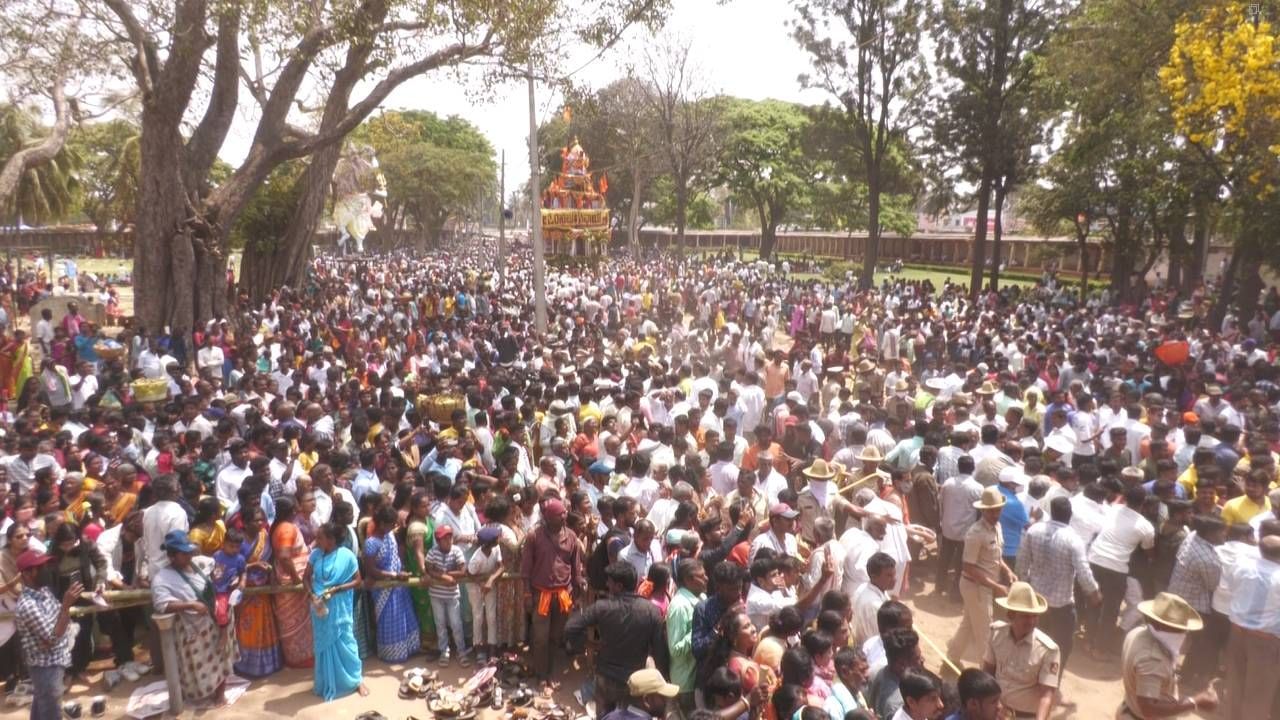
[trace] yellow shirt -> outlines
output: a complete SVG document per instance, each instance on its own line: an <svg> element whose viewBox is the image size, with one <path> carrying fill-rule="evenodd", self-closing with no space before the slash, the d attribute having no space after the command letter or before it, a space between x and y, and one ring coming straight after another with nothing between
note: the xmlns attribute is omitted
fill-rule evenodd
<svg viewBox="0 0 1280 720"><path fill-rule="evenodd" d="M303 471L309 473L318 462L319 457L316 451L301 453L296 457Z"/></svg>
<svg viewBox="0 0 1280 720"><path fill-rule="evenodd" d="M226 532L225 523L221 520L216 520L212 529L196 526L189 531L189 540L196 545L200 553L204 555L211 555L221 548L224 543Z"/></svg>
<svg viewBox="0 0 1280 720"><path fill-rule="evenodd" d="M1253 502L1246 494L1226 502L1222 508L1221 519L1229 526L1247 523L1255 516L1271 509L1269 498L1264 496L1261 504Z"/></svg>
<svg viewBox="0 0 1280 720"><path fill-rule="evenodd" d="M1178 477L1177 482L1184 490L1188 499L1194 499L1196 496L1196 487L1198 483L1198 474L1196 466L1192 464Z"/></svg>

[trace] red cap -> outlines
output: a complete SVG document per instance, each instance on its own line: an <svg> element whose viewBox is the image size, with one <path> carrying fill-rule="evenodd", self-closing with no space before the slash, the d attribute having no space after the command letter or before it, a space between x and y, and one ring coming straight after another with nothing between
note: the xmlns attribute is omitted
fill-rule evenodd
<svg viewBox="0 0 1280 720"><path fill-rule="evenodd" d="M453 530L451 526L447 525L441 525L435 529L434 536L437 540L453 536Z"/></svg>
<svg viewBox="0 0 1280 720"><path fill-rule="evenodd" d="M551 498L544 503L542 509L542 515L552 517L563 517L566 512L563 502L557 498Z"/></svg>
<svg viewBox="0 0 1280 720"><path fill-rule="evenodd" d="M38 567L39 567L52 560L52 556L33 549L29 549L20 554L16 562L19 572Z"/></svg>

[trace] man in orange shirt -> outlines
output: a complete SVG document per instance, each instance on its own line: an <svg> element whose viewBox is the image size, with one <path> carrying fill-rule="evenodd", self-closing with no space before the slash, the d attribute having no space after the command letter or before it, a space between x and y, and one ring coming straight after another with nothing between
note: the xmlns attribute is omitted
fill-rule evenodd
<svg viewBox="0 0 1280 720"><path fill-rule="evenodd" d="M755 432L755 441L747 450L742 459L741 469L755 471L759 469L759 457L762 453L773 458L773 465L778 472L784 475L789 472L789 466L781 447L778 443L773 441L773 431L765 424L761 424Z"/></svg>

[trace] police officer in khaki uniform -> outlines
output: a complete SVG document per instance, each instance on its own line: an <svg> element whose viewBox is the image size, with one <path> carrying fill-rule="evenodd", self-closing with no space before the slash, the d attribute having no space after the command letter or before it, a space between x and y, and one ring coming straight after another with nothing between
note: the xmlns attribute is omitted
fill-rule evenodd
<svg viewBox="0 0 1280 720"><path fill-rule="evenodd" d="M964 609L961 624L947 646L947 655L954 662L960 662L968 646L973 645L980 657L985 657L993 614L992 599L1007 595L1008 589L1001 581L1006 578L1009 583L1017 579L1002 560L1003 542L999 519L1006 500L995 486L986 487L973 506L980 511L980 518L971 525L965 536L962 554L962 575L959 583Z"/></svg>
<svg viewBox="0 0 1280 720"><path fill-rule="evenodd" d="M1179 717L1194 711L1212 712L1218 705L1218 696L1211 686L1195 696L1179 696L1176 671L1178 659L1188 632L1202 630L1203 622L1197 611L1178 595L1162 591L1154 599L1139 603L1138 610L1146 619L1146 624L1130 631L1124 641L1122 655L1122 676L1124 699L1116 714L1117 720L1147 720L1155 718Z"/></svg>
<svg viewBox="0 0 1280 720"><path fill-rule="evenodd" d="M994 675L1002 690L1004 705L1012 711L1014 718L1033 718L1037 720L1048 720L1054 705L1061 672L1060 652L1056 643L1045 633L1037 628L1038 618L1048 610L1048 601L1025 582L1013 582L1006 597L997 599L995 603L1008 612L1008 621L998 621L991 624L991 637L983 662L983 669Z"/></svg>
<svg viewBox="0 0 1280 720"><path fill-rule="evenodd" d="M821 518L828 518L839 524L846 522L848 517L860 517L866 514L864 510L840 495L837 485L832 481L837 475L836 469L828 464L823 458L817 458L802 473L808 483L806 488L799 493L796 508L800 514L799 521L799 536L810 549L816 547L814 532L814 523Z"/></svg>

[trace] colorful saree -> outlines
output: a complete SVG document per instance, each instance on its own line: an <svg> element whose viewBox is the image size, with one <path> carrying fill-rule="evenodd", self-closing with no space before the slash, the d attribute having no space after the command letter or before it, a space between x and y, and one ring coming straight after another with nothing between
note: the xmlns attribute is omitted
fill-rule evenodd
<svg viewBox="0 0 1280 720"><path fill-rule="evenodd" d="M379 658L388 662L398 663L406 660L419 649L420 641L418 626L409 589L402 587L371 590L377 633L377 649ZM394 534L388 533L383 536L371 536L364 543L364 556L380 571L386 573L398 573L403 570Z"/></svg>
<svg viewBox="0 0 1280 720"><path fill-rule="evenodd" d="M415 539L422 538L424 558L434 544L434 520L429 516L426 521L414 520L409 523L407 530L406 564L411 574L418 578L426 572L419 564L413 547ZM414 587L410 591L419 627L422 648L435 648L435 629L429 590L425 587Z"/></svg>
<svg viewBox="0 0 1280 720"><path fill-rule="evenodd" d="M314 638L315 671L314 676L314 692L327 702L349 694L358 688L362 679L362 663L354 631L355 590L335 593L327 602L327 614L320 618L312 608L310 614ZM355 555L346 547L339 547L327 554L321 549L312 550L310 557L312 572L312 592L317 595L329 588L349 582L357 575L357 561Z"/></svg>
<svg viewBox="0 0 1280 720"><path fill-rule="evenodd" d="M281 669L283 662L273 609L272 595L246 595L236 610L236 633L240 647L239 657L234 666L235 672L240 676L252 678L264 677ZM247 541L242 545L247 563L270 562L271 556L270 544L266 528L260 528L257 538L252 542ZM244 586L249 587L261 586L270 584L271 573L260 568L250 568L246 570Z"/></svg>
<svg viewBox="0 0 1280 720"><path fill-rule="evenodd" d="M273 601L275 619L280 636L285 665L292 668L311 668L314 662L312 635L312 628L309 622L309 602L306 594L300 592L278 593ZM286 521L279 523L273 531L272 544L275 553L274 564L277 582L283 583L288 582L287 566L291 565L299 579L303 576L308 560L308 549L297 524Z"/></svg>
<svg viewBox="0 0 1280 720"><path fill-rule="evenodd" d="M178 652L178 673L183 695L189 702L199 704L214 700L219 690L223 688L232 669L232 660L236 655L234 638L227 628L219 627L212 618L212 612L204 614L180 612L175 614L175 633ZM152 583L154 609L160 610L170 603L200 601L211 607L213 601L212 584L208 577L193 568L187 574L167 566L157 574Z"/></svg>

